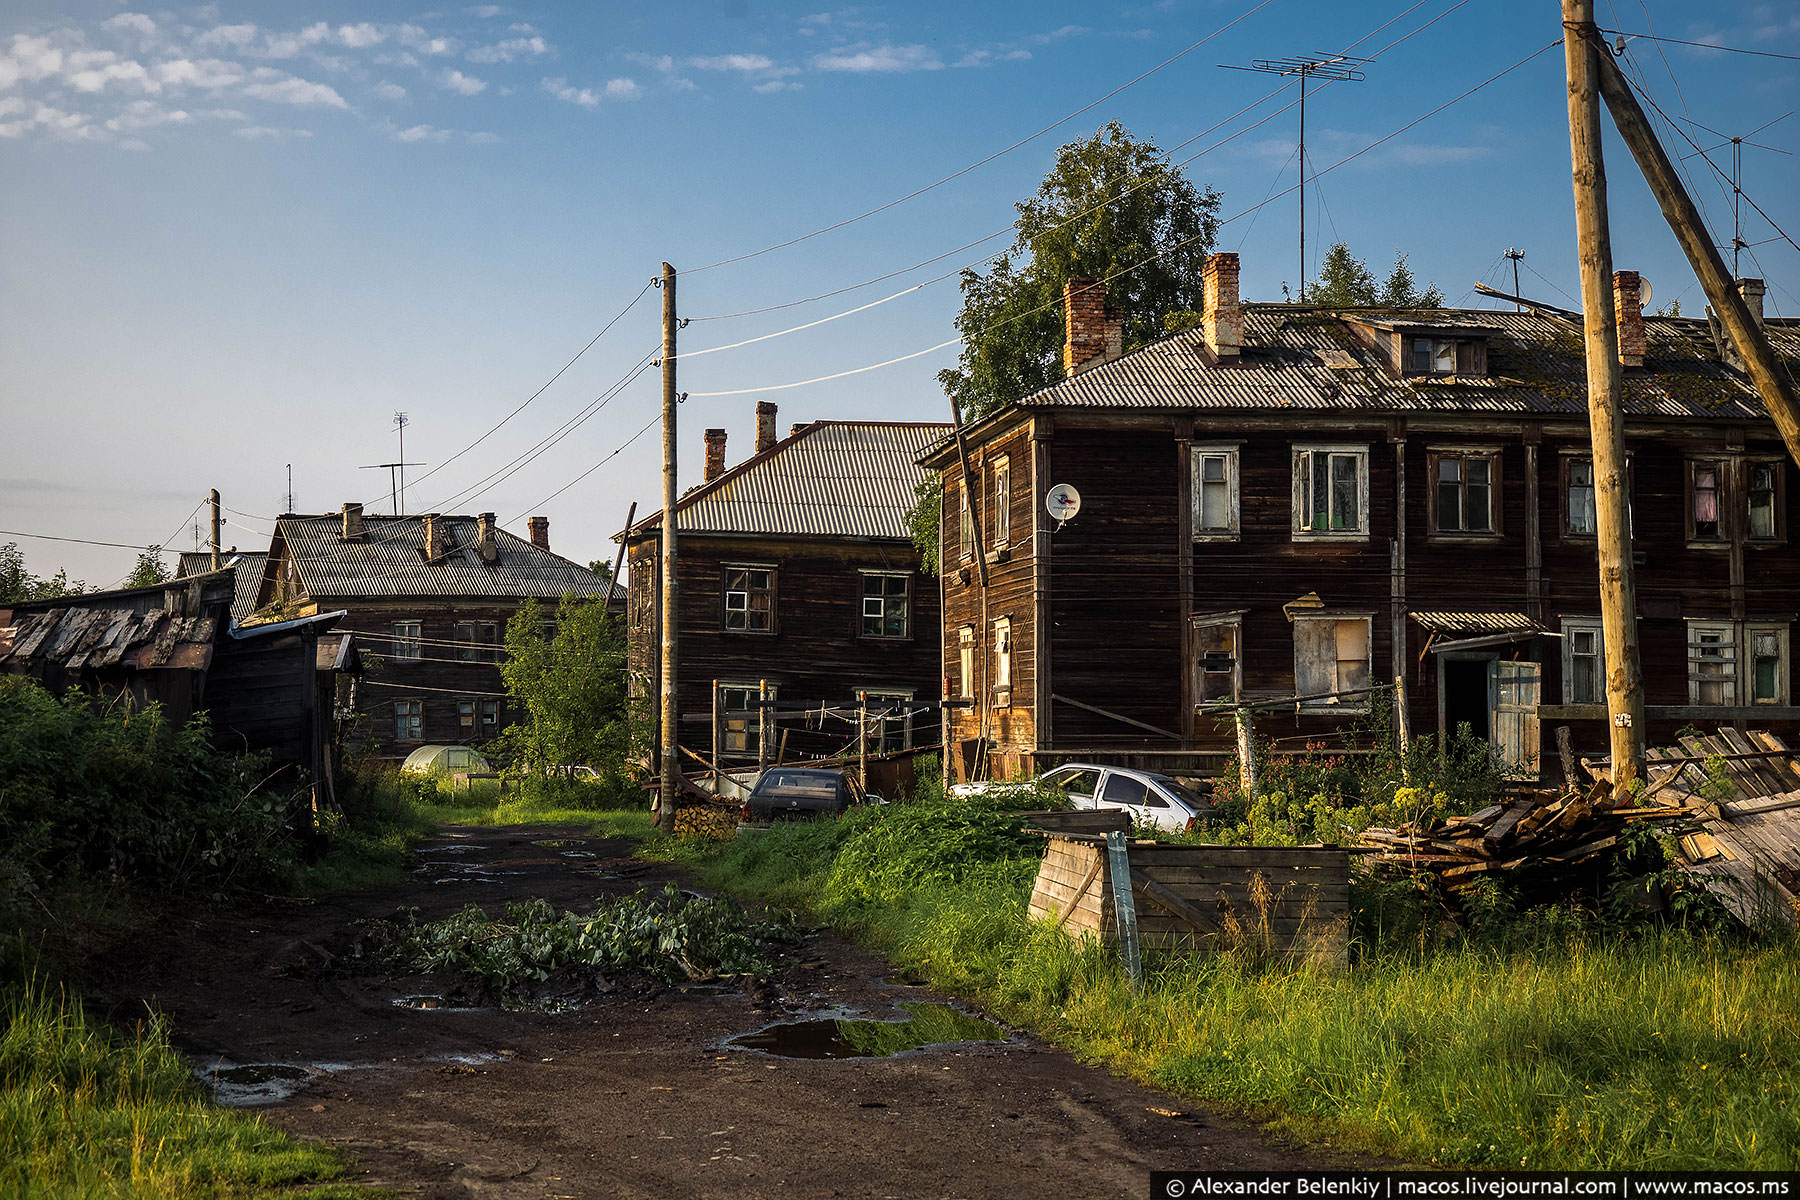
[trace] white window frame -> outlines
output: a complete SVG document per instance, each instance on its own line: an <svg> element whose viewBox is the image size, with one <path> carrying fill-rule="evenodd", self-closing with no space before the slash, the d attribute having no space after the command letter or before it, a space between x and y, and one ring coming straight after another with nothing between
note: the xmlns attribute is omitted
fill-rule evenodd
<svg viewBox="0 0 1800 1200"><path fill-rule="evenodd" d="M911 607L913 589L911 572L864 570L859 572L860 592L859 636L868 639L895 641L910 640L912 636ZM871 596L868 589L870 579L900 579L905 585L904 593L898 598L901 611L901 630L898 634L886 632L888 606L895 598L886 595L885 590L878 596ZM875 600L881 610L873 616L877 627L875 633L869 630L871 615L869 608L871 600Z"/></svg>
<svg viewBox="0 0 1800 1200"><path fill-rule="evenodd" d="M778 594L777 569L774 564L752 563L723 563L721 579L722 588L721 631L734 634L771 635L777 631L776 607ZM751 628L748 621L753 610L749 606L750 595L759 590L768 593L767 625L762 628ZM732 573L741 571L753 571L766 573L766 583L761 589L749 587L735 589L730 586ZM742 614L744 625L736 628L730 622L734 613ZM732 602L734 595L743 597L743 606L734 608Z"/></svg>
<svg viewBox="0 0 1800 1200"><path fill-rule="evenodd" d="M896 750L888 748L886 730L899 722L899 751L911 750L913 743L912 701L915 694L910 690L888 689L862 689L862 695L866 698L871 714L869 725L869 753L892 753ZM875 716L877 710L897 706L899 715Z"/></svg>
<svg viewBox="0 0 1800 1200"><path fill-rule="evenodd" d="M1320 443L1297 443L1292 446L1292 538L1296 541L1367 541L1370 535L1369 497L1370 493L1369 448L1368 444ZM1356 526L1340 529L1315 529L1310 526L1312 489L1311 464L1321 455L1326 456L1327 486L1329 494L1329 464L1332 457L1345 456L1355 459L1356 486L1358 511Z"/></svg>
<svg viewBox="0 0 1800 1200"><path fill-rule="evenodd" d="M996 552L1005 552L1010 550L1010 460L1006 455L992 459L991 468L993 511L994 548Z"/></svg>
<svg viewBox="0 0 1800 1200"><path fill-rule="evenodd" d="M1197 542L1236 542L1240 536L1239 446L1233 445L1193 445L1190 449L1191 489L1191 525L1193 540ZM1204 477L1204 468L1208 459L1219 459L1223 461L1225 479L1221 482L1226 501L1226 520L1224 525L1209 526L1204 523L1206 481Z"/></svg>
<svg viewBox="0 0 1800 1200"><path fill-rule="evenodd" d="M1010 617L995 618L992 624L993 633L994 675L992 689L996 697L1009 696L1012 685L1012 634Z"/></svg>
<svg viewBox="0 0 1800 1200"><path fill-rule="evenodd" d="M1190 618L1193 634L1194 660L1190 667L1193 684L1194 701L1197 706L1211 703L1236 702L1242 698L1242 612L1198 614ZM1207 700L1203 695L1204 689L1200 686L1204 656L1200 648L1202 630L1212 628L1228 628L1231 632L1230 696Z"/></svg>
<svg viewBox="0 0 1800 1200"><path fill-rule="evenodd" d="M1789 625L1785 622L1747 621L1744 625L1742 661L1748 666L1744 676L1748 683L1744 697L1747 704L1754 706L1784 706L1789 703L1791 667L1789 639ZM1756 664L1758 636L1774 636L1777 653L1776 660L1775 695L1767 698L1757 696Z"/></svg>
<svg viewBox="0 0 1800 1200"><path fill-rule="evenodd" d="M394 700L395 736L395 743L424 742L424 712L422 699L414 698L407 698ZM405 711L409 705L411 712Z"/></svg>
<svg viewBox="0 0 1800 1200"><path fill-rule="evenodd" d="M1356 681L1346 669L1346 664L1362 662L1362 688L1373 686L1373 614L1362 612L1318 612L1294 617L1294 664L1295 696L1305 696L1327 691L1337 692L1351 690ZM1329 688L1314 686L1317 681L1303 680L1303 629L1327 622L1331 624L1331 635L1334 654ZM1332 698L1304 701L1297 705L1302 712L1365 713L1369 711L1372 693L1365 691L1362 695L1343 700ZM1342 624L1359 623L1363 630L1364 657L1360 659L1343 659Z"/></svg>
<svg viewBox="0 0 1800 1200"><path fill-rule="evenodd" d="M391 658L396 661L421 661L423 657L422 649L423 639L423 620L396 620L392 624Z"/></svg>
<svg viewBox="0 0 1800 1200"><path fill-rule="evenodd" d="M1735 624L1728 620L1688 620L1686 624L1687 670L1690 705L1708 707L1736 707L1738 702L1741 658ZM1722 698L1714 701L1702 699L1702 688L1713 684L1722 684ZM1720 663L1726 669L1717 675L1703 675L1700 670L1702 663ZM1703 656L1701 650L1707 647L1717 647L1726 653ZM1707 637L1718 639L1710 642L1701 641Z"/></svg>
<svg viewBox="0 0 1800 1200"><path fill-rule="evenodd" d="M1600 617L1565 617L1561 619L1562 647L1562 681L1563 703L1570 705L1603 705L1607 703L1603 624ZM1596 660L1596 694L1592 697L1583 698L1575 690L1576 635L1593 634L1593 656Z"/></svg>
<svg viewBox="0 0 1800 1200"><path fill-rule="evenodd" d="M975 676L975 629L973 625L963 625L959 632L959 663L960 675L958 697L965 699L974 699L976 695Z"/></svg>

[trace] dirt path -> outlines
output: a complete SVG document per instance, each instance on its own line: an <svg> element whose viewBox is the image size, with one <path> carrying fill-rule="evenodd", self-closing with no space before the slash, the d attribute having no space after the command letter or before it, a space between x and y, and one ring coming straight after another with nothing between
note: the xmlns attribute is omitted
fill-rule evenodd
<svg viewBox="0 0 1800 1200"><path fill-rule="evenodd" d="M1086 1066L1026 1035L877 1059L787 1059L724 1045L731 1037L820 1012L893 1019L897 1002L946 999L892 977L888 964L824 933L789 957L773 988L742 994L625 991L583 1011L555 1015L403 1008L404 983L325 968L350 943L352 922L411 905L436 918L472 902L494 908L508 900L542 896L559 908L586 908L595 897L663 884L672 874L631 860L623 844L556 828L451 830L422 847L414 884L302 904L275 904L191 919L108 958L108 989L122 1004L147 996L172 1018L178 1044L221 1079L243 1079L242 1065L276 1064L301 1078L270 1080L260 1111L286 1130L348 1149L370 1182L425 1197L886 1197L1143 1196L1150 1169L1322 1166L1177 1100Z"/></svg>

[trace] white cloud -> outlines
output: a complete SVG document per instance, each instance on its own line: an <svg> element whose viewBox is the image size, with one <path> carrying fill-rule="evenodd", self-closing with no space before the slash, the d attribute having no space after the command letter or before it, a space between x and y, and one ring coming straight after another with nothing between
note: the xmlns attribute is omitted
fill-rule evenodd
<svg viewBox="0 0 1800 1200"><path fill-rule="evenodd" d="M348 48L359 49L377 45L386 40L386 34L373 24L361 23L354 25L341 25L337 32L337 39L340 44Z"/></svg>
<svg viewBox="0 0 1800 1200"><path fill-rule="evenodd" d="M475 16L482 19L491 19L501 14L505 10L499 5L478 5L469 10Z"/></svg>
<svg viewBox="0 0 1800 1200"><path fill-rule="evenodd" d="M309 81L266 68L260 68L254 74L255 82L243 86L242 93L248 97L272 102L301 106L314 105L348 109L348 103L330 86Z"/></svg>
<svg viewBox="0 0 1800 1200"><path fill-rule="evenodd" d="M853 47L816 55L811 61L814 68L823 71L858 73L892 73L942 69L943 65L936 52L923 45L884 45Z"/></svg>
<svg viewBox="0 0 1800 1200"><path fill-rule="evenodd" d="M155 74L158 81L165 86L190 86L207 89L221 89L242 82L246 76L246 69L235 63L214 58L197 61L183 58L165 61L156 65Z"/></svg>
<svg viewBox="0 0 1800 1200"><path fill-rule="evenodd" d="M423 124L404 129L396 129L393 134L396 140L407 143L423 141L444 142L450 138L450 132L427 124Z"/></svg>
<svg viewBox="0 0 1800 1200"><path fill-rule="evenodd" d="M216 46L242 49L254 41L258 31L257 25L250 23L217 26L202 33L195 40L196 45L203 48Z"/></svg>
<svg viewBox="0 0 1800 1200"><path fill-rule="evenodd" d="M14 34L10 53L1 63L10 64L8 71L11 81L0 81L0 85L11 86L11 82L19 80L30 82L44 79L61 72L64 67L64 53L48 39Z"/></svg>
<svg viewBox="0 0 1800 1200"><path fill-rule="evenodd" d="M621 100L627 100L639 98L642 90L635 80L628 78L616 78L608 81L604 88L604 94L608 99Z"/></svg>
<svg viewBox="0 0 1800 1200"><path fill-rule="evenodd" d="M665 73L672 72L675 67L675 62L671 55L652 55L640 52L634 52L626 55L627 60L647 69Z"/></svg>
<svg viewBox="0 0 1800 1200"><path fill-rule="evenodd" d="M599 103L599 95L591 89L573 87L564 77L544 78L540 83L543 90L557 99L589 108L596 108Z"/></svg>
<svg viewBox="0 0 1800 1200"><path fill-rule="evenodd" d="M551 49L543 37L534 35L500 42L492 45L473 48L464 55L469 61L484 63L510 63L520 58L535 57L549 53Z"/></svg>
<svg viewBox="0 0 1800 1200"><path fill-rule="evenodd" d="M83 70L74 70L65 77L75 90L86 93L95 93L103 90L110 84L115 82L147 92L160 92L162 86L141 63L131 60L110 62Z"/></svg>
<svg viewBox="0 0 1800 1200"><path fill-rule="evenodd" d="M443 88L463 96L472 96L486 89L488 85L484 80L466 75L459 71L451 69L444 73L441 83Z"/></svg>
<svg viewBox="0 0 1800 1200"><path fill-rule="evenodd" d="M255 141L260 140L285 140L291 138L310 138L314 135L310 130L291 128L278 128L266 126L246 126L233 131L233 135L242 139Z"/></svg>
<svg viewBox="0 0 1800 1200"><path fill-rule="evenodd" d="M384 81L377 84L371 89L374 95L381 99L392 101L404 100L408 94L405 88L391 82Z"/></svg>
<svg viewBox="0 0 1800 1200"><path fill-rule="evenodd" d="M418 25L404 24L397 29L397 36L403 44L428 56L448 55L454 52L457 44L450 39L434 36Z"/></svg>
<svg viewBox="0 0 1800 1200"><path fill-rule="evenodd" d="M134 32L144 37L150 37L155 35L157 28L155 21L145 14L128 12L119 14L102 22L101 28L113 32Z"/></svg>
<svg viewBox="0 0 1800 1200"><path fill-rule="evenodd" d="M23 99L16 97L5 97L0 99L0 118L6 117L26 111L28 105Z"/></svg>
<svg viewBox="0 0 1800 1200"><path fill-rule="evenodd" d="M332 30L323 22L318 22L298 32L268 35L262 47L255 52L265 57L278 58L289 58L330 39Z"/></svg>
<svg viewBox="0 0 1800 1200"><path fill-rule="evenodd" d="M183 109L166 109L149 100L138 100L130 103L120 112L105 123L107 129L119 133L128 133L169 124L186 124L193 120L192 114Z"/></svg>
<svg viewBox="0 0 1800 1200"><path fill-rule="evenodd" d="M763 94L771 94L786 91L795 91L804 89L800 82L781 80L772 80L754 86L751 90Z"/></svg>
<svg viewBox="0 0 1800 1200"><path fill-rule="evenodd" d="M497 134L485 131L476 131L467 134L465 140L471 144L499 144L503 139Z"/></svg>
<svg viewBox="0 0 1800 1200"><path fill-rule="evenodd" d="M690 58L686 60L688 66L701 70L754 72L767 71L774 66L773 61L766 56L758 54L728 54L719 56Z"/></svg>

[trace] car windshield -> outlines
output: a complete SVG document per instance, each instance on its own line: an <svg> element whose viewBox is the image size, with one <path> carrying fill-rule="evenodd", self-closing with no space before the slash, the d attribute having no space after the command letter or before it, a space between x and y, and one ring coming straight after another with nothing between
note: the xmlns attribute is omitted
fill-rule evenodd
<svg viewBox="0 0 1800 1200"><path fill-rule="evenodd" d="M774 772L764 778L757 786L757 790L763 792L778 792L789 795L831 799L837 796L837 777L829 775L794 772Z"/></svg>
<svg viewBox="0 0 1800 1200"><path fill-rule="evenodd" d="M1203 810L1209 807L1209 803L1192 790L1169 777L1161 775L1149 776L1161 787L1179 800L1195 810Z"/></svg>

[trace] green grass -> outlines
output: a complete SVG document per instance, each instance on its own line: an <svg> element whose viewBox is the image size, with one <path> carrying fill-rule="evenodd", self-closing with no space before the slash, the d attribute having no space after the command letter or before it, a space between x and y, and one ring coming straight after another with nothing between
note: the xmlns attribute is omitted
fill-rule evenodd
<svg viewBox="0 0 1800 1200"><path fill-rule="evenodd" d="M1441 948L1367 948L1349 973L1276 966L1240 957L1151 956L1144 985L1130 987L1110 952L1028 922L1026 910L1035 856L964 831L933 837L944 810L927 804L898 838L894 816L903 806L833 822L784 826L717 846L652 839L644 853L691 866L707 882L747 897L800 908L889 956L894 962L1114 1069L1259 1119L1284 1133L1340 1148L1423 1163L1547 1169L1686 1168L1794 1169L1800 1166L1800 945L1791 936L1758 943L1673 930L1608 935L1593 927L1548 922L1543 936L1513 938L1513 950L1460 941ZM956 870L942 851L947 841L987 855Z"/></svg>
<svg viewBox="0 0 1800 1200"><path fill-rule="evenodd" d="M197 1087L184 1060L170 1048L163 1024L151 1020L126 1037L88 1020L77 1001L34 982L0 994L6 1029L0 1037L0 1194L20 1198L160 1197L369 1197L370 1190L338 1181L345 1168L335 1152L296 1141L253 1116L218 1107Z"/></svg>

